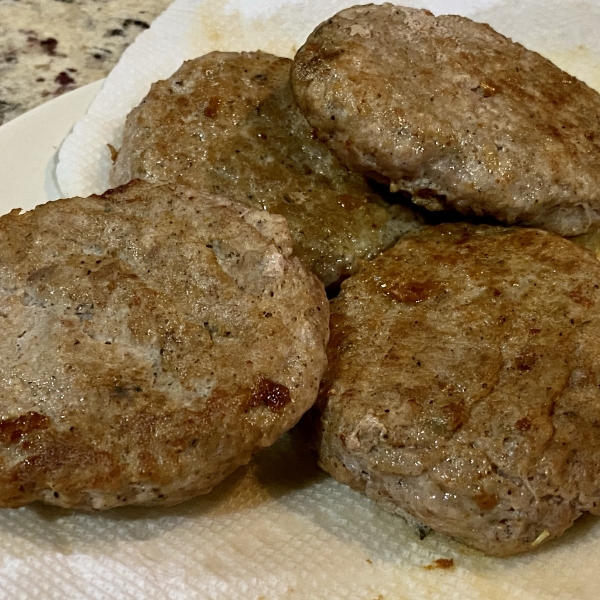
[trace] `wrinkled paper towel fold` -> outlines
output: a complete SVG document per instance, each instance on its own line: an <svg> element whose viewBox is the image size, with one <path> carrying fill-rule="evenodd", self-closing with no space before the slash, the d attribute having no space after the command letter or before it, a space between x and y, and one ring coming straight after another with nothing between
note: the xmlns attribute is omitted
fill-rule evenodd
<svg viewBox="0 0 600 600"><path fill-rule="evenodd" d="M103 514L85 514L38 506L0 512L0 599L30 598L175 599L342 599L355 600L438 599L600 599L600 521L585 515L568 533L531 554L507 559L486 558L434 533L421 542L403 520L383 512L365 498L330 479L316 468L312 455L296 448L287 435L272 448L261 453L250 466L240 470L211 494L176 507L164 509L119 509ZM126 114L143 98L152 81L169 76L185 60L212 50L263 50L291 57L317 23L352 2L329 0L231 0L176 0L125 53L87 113L64 143L60 153L57 178L65 197L105 191L110 160L107 142L119 148L121 130ZM458 13L482 21L543 54L595 87L600 83L600 5L594 0L513 0L436 0L405 3L435 11ZM438 558L454 559L453 569L430 568Z"/></svg>

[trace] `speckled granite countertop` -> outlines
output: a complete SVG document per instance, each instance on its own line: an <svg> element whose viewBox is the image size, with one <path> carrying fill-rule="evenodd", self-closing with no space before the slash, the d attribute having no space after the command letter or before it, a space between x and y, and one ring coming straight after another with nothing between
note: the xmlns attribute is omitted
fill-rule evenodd
<svg viewBox="0 0 600 600"><path fill-rule="evenodd" d="M0 0L0 125L42 103L66 92L106 76L129 44L170 4L172 0Z"/></svg>

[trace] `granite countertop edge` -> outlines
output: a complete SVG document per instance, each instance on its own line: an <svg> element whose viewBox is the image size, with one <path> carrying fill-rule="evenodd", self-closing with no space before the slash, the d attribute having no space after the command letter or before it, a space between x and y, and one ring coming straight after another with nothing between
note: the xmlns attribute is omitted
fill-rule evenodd
<svg viewBox="0 0 600 600"><path fill-rule="evenodd" d="M105 77L140 32L148 28L154 19L168 7L170 0L0 0L0 126L48 100Z"/></svg>

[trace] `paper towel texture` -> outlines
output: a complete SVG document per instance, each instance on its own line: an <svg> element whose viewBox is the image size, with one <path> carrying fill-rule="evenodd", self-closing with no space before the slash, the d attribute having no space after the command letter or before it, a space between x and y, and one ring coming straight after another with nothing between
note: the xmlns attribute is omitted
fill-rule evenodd
<svg viewBox="0 0 600 600"><path fill-rule="evenodd" d="M533 554L505 559L488 558L433 533L422 542L402 520L379 509L371 501L332 480L314 466L314 458L287 435L273 447L259 454L253 463L236 474L209 495L169 509L116 509L109 513L85 514L40 506L0 512L0 600L21 598L66 599L76 598L138 600L142 598L228 600L320 599L375 600L466 600L595 599L600 597L600 579L597 568L600 544L600 521L585 516L570 532ZM454 559L454 568L436 569L436 559Z"/></svg>
<svg viewBox="0 0 600 600"><path fill-rule="evenodd" d="M488 558L434 533L421 542L401 519L385 513L367 499L330 479L316 468L312 454L296 448L288 435L274 447L260 454L251 465L238 472L208 496L168 509L120 509L106 514L80 514L38 506L0 512L0 600L19 598L179 598L271 600L280 599L418 600L423 599L595 599L600 597L600 521L586 515L559 540L543 545L536 553L505 559ZM317 23L354 2L345 0L178 0L128 49L92 105L62 146L57 176L65 197L106 190L111 159L106 143L119 147L124 116L144 97L152 81L169 76L186 59L214 50L262 50L291 57ZM541 53L591 85L600 89L600 4L593 0L439 0L403 2L410 6L430 8L435 13L456 13L490 23L503 33ZM454 560L452 569L437 568L439 558Z"/></svg>

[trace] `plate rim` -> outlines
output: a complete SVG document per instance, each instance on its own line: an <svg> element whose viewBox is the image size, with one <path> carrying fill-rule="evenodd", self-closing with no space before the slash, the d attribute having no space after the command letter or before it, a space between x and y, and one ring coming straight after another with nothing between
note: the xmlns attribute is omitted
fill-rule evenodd
<svg viewBox="0 0 600 600"><path fill-rule="evenodd" d="M41 104L0 126L0 214L4 214L13 208L30 209L45 202L63 197L56 179L55 172L58 151L65 138L72 130L77 121L86 113L92 101L103 85L105 78L80 87Z"/></svg>

